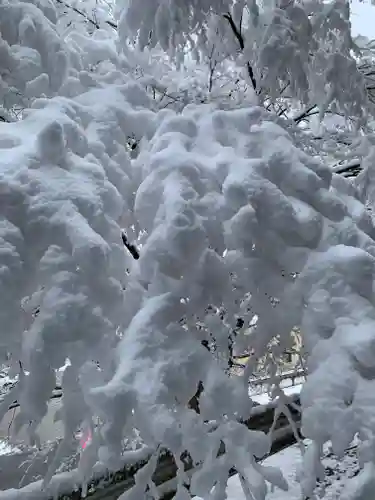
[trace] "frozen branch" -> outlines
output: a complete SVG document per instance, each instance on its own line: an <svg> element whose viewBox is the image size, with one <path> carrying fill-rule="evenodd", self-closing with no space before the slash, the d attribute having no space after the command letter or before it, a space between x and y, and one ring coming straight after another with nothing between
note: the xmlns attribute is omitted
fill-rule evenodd
<svg viewBox="0 0 375 500"><path fill-rule="evenodd" d="M84 12L76 7L73 6L64 0L54 0L58 3L73 11L84 18L86 21L97 29L100 29L100 24L96 21L91 18ZM117 24L109 20L106 20L105 23L114 29L117 30Z"/></svg>
<svg viewBox="0 0 375 500"><path fill-rule="evenodd" d="M227 13L222 16L228 21L233 33L237 40L239 44L241 50L243 53L244 47L245 49L244 39L240 31L237 27L235 23L231 14ZM250 79L254 90L257 90L257 84L252 66L248 61L247 63L247 68Z"/></svg>

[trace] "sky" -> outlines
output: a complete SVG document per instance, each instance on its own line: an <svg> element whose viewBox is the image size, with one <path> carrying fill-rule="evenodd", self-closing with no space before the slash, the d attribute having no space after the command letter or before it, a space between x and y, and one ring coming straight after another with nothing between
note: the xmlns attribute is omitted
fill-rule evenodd
<svg viewBox="0 0 375 500"><path fill-rule="evenodd" d="M354 36L360 35L368 37L370 39L375 39L375 5L372 5L370 0L365 0L361 2L358 0L353 0L351 3L351 12L352 32Z"/></svg>

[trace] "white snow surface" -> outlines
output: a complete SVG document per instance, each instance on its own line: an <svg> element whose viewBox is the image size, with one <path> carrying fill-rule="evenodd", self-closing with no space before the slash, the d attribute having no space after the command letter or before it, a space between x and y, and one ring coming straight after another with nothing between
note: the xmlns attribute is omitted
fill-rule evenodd
<svg viewBox="0 0 375 500"><path fill-rule="evenodd" d="M357 476L359 471L359 465L356 450L352 448L340 459L334 456L326 450L325 456L323 460L324 467L326 468L327 476L323 483L316 488L315 495L323 492L322 486L324 485L325 500L341 500L345 495L347 491L350 479ZM269 467L274 467L281 470L288 484L288 491L283 491L278 488L269 489L267 500L301 500L301 486L299 481L299 477L302 463L301 452L299 445L294 445L265 459L262 463ZM229 479L227 489L227 500L246 500L244 494L239 477L236 475ZM196 500L202 500L202 499L196 496ZM320 498L316 496L313 498Z"/></svg>
<svg viewBox="0 0 375 500"><path fill-rule="evenodd" d="M6 441L0 441L0 455L6 455L19 452L21 451L20 449L14 446L9 445Z"/></svg>
<svg viewBox="0 0 375 500"><path fill-rule="evenodd" d="M255 394L251 395L253 401L261 405L266 405L270 402L272 401L272 397L270 394L266 393L262 393L260 394ZM300 394L303 385L301 384L297 384L295 385L285 386L283 387L283 391L286 396L290 396L296 394Z"/></svg>

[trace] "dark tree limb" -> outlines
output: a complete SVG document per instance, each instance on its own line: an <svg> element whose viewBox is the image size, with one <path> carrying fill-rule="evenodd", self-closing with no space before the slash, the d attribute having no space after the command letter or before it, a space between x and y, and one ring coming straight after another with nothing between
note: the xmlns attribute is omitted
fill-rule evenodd
<svg viewBox="0 0 375 500"><path fill-rule="evenodd" d="M139 251L136 246L132 243L130 243L126 234L124 231L122 231L121 236L122 236L122 240L124 245L135 260L138 260L140 256Z"/></svg>
<svg viewBox="0 0 375 500"><path fill-rule="evenodd" d="M239 44L241 50L243 53L245 46L244 39L241 32L237 27L235 23L231 14L229 13L223 15L223 16L228 22ZM257 90L257 84L252 66L248 61L247 64L247 68L249 76L253 86L254 90Z"/></svg>
<svg viewBox="0 0 375 500"><path fill-rule="evenodd" d="M309 114L315 109L316 105L315 104L310 106L298 115L292 119L296 123L300 123L301 121L311 115Z"/></svg>
<svg viewBox="0 0 375 500"><path fill-rule="evenodd" d="M342 166L342 167L335 169L335 173L343 175L345 177L354 177L358 175L361 171L362 170L362 166L360 161L357 162L352 164Z"/></svg>
<svg viewBox="0 0 375 500"><path fill-rule="evenodd" d="M192 409L198 414L200 414L200 409L199 400L201 395L204 390L204 387L202 381L199 381L197 388L197 390L193 397L192 397L188 403L188 408ZM201 340L201 345L209 351L210 351L209 342L206 340Z"/></svg>

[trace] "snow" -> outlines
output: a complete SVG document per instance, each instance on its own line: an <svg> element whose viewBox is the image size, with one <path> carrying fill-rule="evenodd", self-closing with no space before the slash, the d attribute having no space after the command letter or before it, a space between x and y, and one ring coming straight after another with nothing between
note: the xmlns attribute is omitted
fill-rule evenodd
<svg viewBox="0 0 375 500"><path fill-rule="evenodd" d="M9 445L9 443L5 441L0 440L0 455L8 455L14 453L21 453L21 450L18 448L14 446Z"/></svg>
<svg viewBox="0 0 375 500"><path fill-rule="evenodd" d="M16 379L4 374L0 379L0 395L7 393L14 385L16 383Z"/></svg>
<svg viewBox="0 0 375 500"><path fill-rule="evenodd" d="M205 315L206 303L223 303L229 311L236 311L235 301L242 296L231 287L231 274L239 265L239 281L250 293L260 315L251 341L260 354L276 334L287 344L292 329L300 320L301 311L310 316L304 330L315 332L315 322L330 318L330 314L316 316L317 296L309 297L317 283L322 288L341 272L356 286L356 269L362 277L371 267L371 238L359 230L339 195L341 186L330 187L332 172L297 149L286 131L259 107L229 111L192 106L179 115L169 113L162 115L146 110L147 96L132 84L90 90L75 99L57 98L39 101L22 122L5 126L15 144L4 149L4 176L8 186L9 206L19 197L27 208L19 217L27 230L21 232L9 222L2 231L9 248L10 261L21 283L8 295L11 304L2 304L4 317L15 322L19 316L9 314L9 308L29 291L35 277L22 273L22 254L37 241L35 259L46 289L34 289L40 299L40 313L30 320L28 335L23 338L17 324L8 325L19 335L9 335L9 341L22 343L28 374L20 382L21 424L33 420L30 437L36 442L35 430L47 411L47 399L55 384L55 369L64 365L67 356L72 362L63 372L62 385L65 392L62 415L66 441L78 426L98 413L105 425L95 433L84 476L97 452L111 460L118 456L124 422L134 418L147 443L159 442L176 451L183 445L198 459L216 443L233 437L237 415L248 415L247 389L240 380L229 379L197 339L194 329L183 329L178 322L185 315L191 323L197 313ZM125 293L117 270L127 266L124 251L120 258L121 235L120 224L132 168L137 172L134 181L134 213L140 225L148 230L139 260L132 267ZM127 134L130 121L135 132L149 134L150 140L133 164L119 156L119 140ZM244 464L249 451L261 439L252 433L235 446L230 444L232 460ZM202 420L225 414L233 420L211 436L204 435ZM192 416L186 405L201 379L204 383L200 416ZM96 355L116 361L106 375L90 363ZM362 237L364 250L345 252L344 242L351 243L351 236ZM310 266L295 290L294 282L284 275L303 270L306 263ZM51 477L63 453L64 441L46 477ZM120 324L127 331L115 349L114 337ZM270 291L282 301L278 308L263 297ZM301 309L301 296L311 300L311 308ZM224 258L212 249L230 249ZM100 450L94 448L101 438L106 442ZM303 216L294 208L304 203ZM333 239L343 243L331 249ZM14 212L5 215L14 221ZM181 296L190 298L181 304Z"/></svg>
<svg viewBox="0 0 375 500"><path fill-rule="evenodd" d="M267 405L268 403L272 401L272 399L270 395L266 393L261 393L263 394L251 394L252 400L257 403L261 405ZM288 396L294 395L296 394L300 394L303 384L299 384L301 383L291 386L286 386L286 387L282 385L284 394Z"/></svg>
<svg viewBox="0 0 375 500"><path fill-rule="evenodd" d="M186 45L207 56L216 43L220 65L224 52L248 69L253 63L252 87L261 83L275 96L287 80L293 97L318 103L320 115L332 103L362 124L368 100L362 77L352 58L348 4L336 1L329 9L324 2L315 2L311 19L303 3L260 9L253 3L252 15L243 26L246 33L241 54L231 22L240 22L245 2L239 1L232 15L221 15L229 9L231 1L174 0L167 9L163 0L118 0L119 38L97 29L91 38L87 33L59 33L52 1L12 1L0 1L1 102L11 114L21 112L19 120L0 124L0 311L2 355L11 352L18 364L18 384L2 399L1 417L15 398L21 403L14 425L15 433L24 428L32 445L40 445L38 430L48 412L48 403L59 369L64 396L59 415L64 435L44 480L57 486L53 476L77 428L90 429L92 439L82 454L75 481L85 482L98 457L118 464L123 434L136 426L145 444L165 446L178 456L187 449L195 460L211 457L193 479L202 492L226 481L226 472L233 464L248 475L260 499L265 491L265 478L282 485L283 477L256 464L254 456L268 447L266 435L245 429L236 419L249 414L247 377L253 368L249 362L243 381L226 375L223 368L202 345L202 340L214 334L218 356L228 354L228 337L246 296L260 320L245 342L251 345L256 361L263 357L276 336L281 343L273 351L289 345L291 328L301 324L313 369L302 393L305 435L315 440L305 463L309 473L305 494L319 468L319 446L330 439L336 451L344 450L358 430L365 436L364 446L370 446L375 434L372 382L375 356L373 290L375 271L375 231L358 191L299 146L296 132L289 122L265 111L252 91L246 102L225 111L208 98L206 106L190 98L188 83L181 92L176 105L166 110L155 97L158 82L144 75L135 50L124 43L135 36L140 47L151 50L159 42L176 62L181 62ZM122 229L141 249L140 258L134 263L122 245ZM199 415L187 408L199 382L204 385ZM206 305L217 304L225 311L225 319L216 327ZM221 442L226 443L225 467L215 455ZM208 434L203 421L209 419L220 422L216 431ZM158 447L144 473L150 473L157 460ZM38 306L38 313L23 307L27 301ZM60 477L72 488L72 476ZM218 14L207 26L207 13ZM197 318L202 318L203 328L197 328ZM97 415L102 425L94 429ZM129 154L129 142L136 145ZM60 371L68 357L70 364Z"/></svg>
<svg viewBox="0 0 375 500"><path fill-rule="evenodd" d="M288 491L284 492L278 489L268 493L267 500L301 500L301 492L299 483L296 480L296 476L299 464L301 460L301 455L298 446L295 445L274 455L264 460L263 464L268 466L277 467L282 471L283 475L287 482L289 487ZM228 480L228 485L227 490L228 500L244 500L245 498L238 475L236 475ZM198 496L196 500L202 500Z"/></svg>
<svg viewBox="0 0 375 500"><path fill-rule="evenodd" d="M82 485L82 477L80 469L76 469L69 471L55 474L47 487L42 480L33 482L21 488L0 491L0 500L46 500L65 493L70 494ZM150 449L145 447L124 454L121 460L118 464L119 469L123 466L132 464L139 460L145 459L150 454ZM103 478L108 471L106 467L99 463L95 463L91 470L91 477L99 479Z"/></svg>
<svg viewBox="0 0 375 500"><path fill-rule="evenodd" d="M321 487L324 483L325 491L324 500L342 500L349 486L351 478L357 476L359 472L359 466L355 447L351 447L346 453L343 458L339 459L331 454L327 449L323 463L326 470L326 477L323 484L317 487L316 494L323 491ZM278 488L268 490L267 500L301 500L301 488L298 479L300 475L302 462L301 457L301 451L298 445L296 444L267 458L263 461L263 465L280 469L288 485L288 491L283 491ZM227 493L227 500L246 500L237 474L228 480ZM195 500L202 500L199 496Z"/></svg>

